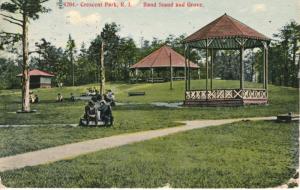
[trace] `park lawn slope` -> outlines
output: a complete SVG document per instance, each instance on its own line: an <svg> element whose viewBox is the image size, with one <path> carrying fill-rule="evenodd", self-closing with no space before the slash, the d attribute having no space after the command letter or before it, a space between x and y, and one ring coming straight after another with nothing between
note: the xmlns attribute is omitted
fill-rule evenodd
<svg viewBox="0 0 300 190"><path fill-rule="evenodd" d="M290 178L296 167L299 146L297 140L299 136L297 123L276 123L272 121L248 121L194 130L165 137L94 153L67 160L39 166L31 167L0 173L4 184L9 187L162 187L169 183L171 187L190 188L257 188L274 187L280 185Z"/></svg>
<svg viewBox="0 0 300 190"><path fill-rule="evenodd" d="M116 94L117 100L122 103L131 102L131 104L119 105L113 108L113 112L115 119L115 123L113 128L87 128L66 126L69 124L77 124L83 113L84 106L87 101L56 103L55 100L57 93L62 93L66 98L71 93L78 95L86 91L86 88L96 86L96 84L84 85L86 86L60 88L46 89L35 89L34 92L38 94L41 100L40 104L33 104L31 108L39 110L34 114L16 114L15 111L20 108L20 94L17 90L1 91L0 96L0 109L4 111L0 113L0 124L34 124L35 126L23 128L0 128L0 157L12 155L70 143L99 138L125 133L171 127L180 125L177 121L201 119L219 119L251 117L276 116L274 115L290 112L298 112L298 90L293 88L281 87L270 85L269 95L271 103L267 106L222 107L216 108L197 107L191 108L186 107L182 108L167 108L150 105L151 102L174 102L183 100L184 81L176 81L174 84L174 90L169 90L169 83L151 84L135 84L113 83L107 84L107 88L113 89ZM223 87L232 88L238 86L238 81L230 81L214 80L215 87ZM131 91L145 91L147 96L135 97L128 97L127 93ZM203 80L199 81L192 81L192 86L197 87L201 87ZM247 83L246 87L257 87L262 84L251 83ZM55 126L48 126L48 124L67 124L63 127Z"/></svg>

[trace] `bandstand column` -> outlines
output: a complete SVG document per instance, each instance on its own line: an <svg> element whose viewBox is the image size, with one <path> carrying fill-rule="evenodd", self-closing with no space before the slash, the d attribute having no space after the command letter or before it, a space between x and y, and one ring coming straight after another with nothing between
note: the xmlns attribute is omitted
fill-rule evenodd
<svg viewBox="0 0 300 190"><path fill-rule="evenodd" d="M268 45L266 45L266 63L265 61L266 69L266 77L265 75L266 81L266 86L265 87L267 91L268 89Z"/></svg>
<svg viewBox="0 0 300 190"><path fill-rule="evenodd" d="M187 63L188 77L188 90L191 90L191 74L190 59L190 48L188 47L187 55L188 55L187 59Z"/></svg>
<svg viewBox="0 0 300 190"><path fill-rule="evenodd" d="M172 91L173 87L173 74L172 61L171 52L169 56L170 62L170 88Z"/></svg>
<svg viewBox="0 0 300 190"><path fill-rule="evenodd" d="M187 92L187 45L185 45L184 58L185 56L185 66L184 70L185 84L185 89Z"/></svg>
<svg viewBox="0 0 300 190"><path fill-rule="evenodd" d="M191 90L191 86L190 88L191 84L191 74L190 59L190 50L189 48L188 55L189 55L188 58L188 90Z"/></svg>
<svg viewBox="0 0 300 190"><path fill-rule="evenodd" d="M264 75L263 82L264 86L263 84L264 89L266 89L267 91L268 87L268 45L266 43L262 43L264 44L263 55L264 53L263 60L263 71Z"/></svg>
<svg viewBox="0 0 300 190"><path fill-rule="evenodd" d="M212 92L213 86L213 49L211 49L211 64L210 68L211 66L210 75L210 79L211 77L210 84L210 89Z"/></svg>
<svg viewBox="0 0 300 190"><path fill-rule="evenodd" d="M206 98L207 100L208 90L208 52L209 54L208 45L208 40L206 40Z"/></svg>
<svg viewBox="0 0 300 190"><path fill-rule="evenodd" d="M241 46L240 53L240 89L244 89L244 65L243 60L244 48L245 47Z"/></svg>

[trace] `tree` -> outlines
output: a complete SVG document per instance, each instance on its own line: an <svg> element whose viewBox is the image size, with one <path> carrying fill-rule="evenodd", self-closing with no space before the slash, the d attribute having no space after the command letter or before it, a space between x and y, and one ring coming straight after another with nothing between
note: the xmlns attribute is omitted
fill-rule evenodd
<svg viewBox="0 0 300 190"><path fill-rule="evenodd" d="M100 34L93 40L92 41L89 48L89 56L92 61L99 66L100 60L100 49L103 41L105 45L104 49L105 55L104 63L105 67L105 75L108 80L113 81L117 80L118 59L119 53L118 55L118 51L120 40L120 35L119 37L118 33L120 30L120 26L113 22L114 23L106 23ZM98 73L98 76L100 76L100 73Z"/></svg>
<svg viewBox="0 0 300 190"><path fill-rule="evenodd" d="M58 63L62 55L62 50L61 48L57 48L45 39L43 38L42 37L41 42L36 42L35 45L37 48L35 52L38 54L38 57L34 56L33 55L31 59L34 64L32 64L30 65L38 69L43 70L54 73L56 72L56 66Z"/></svg>
<svg viewBox="0 0 300 190"><path fill-rule="evenodd" d="M76 84L86 84L95 82L95 72L97 68L95 63L94 62L89 60L87 48L86 50L84 42L81 46L77 61L76 62L77 67L75 74L76 72Z"/></svg>
<svg viewBox="0 0 300 190"><path fill-rule="evenodd" d="M0 59L0 74L1 72L0 79L0 89L9 89L16 88L20 86L20 82L18 78L16 78L16 75L19 74L20 70L17 64L15 64L12 60L1 58Z"/></svg>
<svg viewBox="0 0 300 190"><path fill-rule="evenodd" d="M296 59L297 53L299 50L299 45L297 44L300 40L300 25L294 21L291 22L282 27L277 33L273 35L274 39L271 44L269 50L269 81L274 84L279 85L298 87L298 81L297 77L299 70L299 65ZM260 63L262 60L262 52L260 52L259 59ZM264 73L260 73L261 77ZM259 71L262 72L262 69Z"/></svg>
<svg viewBox="0 0 300 190"><path fill-rule="evenodd" d="M49 0L10 0L9 2L5 2L0 5L0 10L6 13L0 13L4 20L10 23L22 28L22 35L18 34L5 32L1 32L0 36L6 44L15 42L18 40L22 39L23 60L22 84L22 111L26 112L30 112L29 89L29 63L28 59L29 55L28 42L28 27L30 19L35 20L39 18L39 13L44 13L50 10L46 8L41 5ZM1 45L3 48L3 41Z"/></svg>
<svg viewBox="0 0 300 190"><path fill-rule="evenodd" d="M99 71L100 55L99 56L101 44L102 42L101 37L100 35L96 35L98 36L93 40L92 40L88 49L88 60L93 63L95 67L95 70L94 77L95 75L94 82L99 82Z"/></svg>
<svg viewBox="0 0 300 190"><path fill-rule="evenodd" d="M120 80L127 81L129 80L130 66L134 64L137 60L137 48L132 38L121 38L119 48L118 67L119 65L118 72L118 79Z"/></svg>
<svg viewBox="0 0 300 190"><path fill-rule="evenodd" d="M32 54L31 57L30 67L33 68L42 70L55 74L54 80L52 81L57 83L57 84L61 83L65 83L68 84L67 75L68 77L69 72L72 68L72 64L71 66L69 59L68 61L68 55L64 52L62 48L58 48L53 45L45 39L43 37L40 41L35 43L36 48L35 53L37 54Z"/></svg>
<svg viewBox="0 0 300 190"><path fill-rule="evenodd" d="M104 49L105 55L104 64L106 69L105 74L108 80L109 80L113 81L117 79L116 77L117 71L118 50L120 39L120 35L119 37L118 33L120 30L120 26L113 22L114 23L106 24L102 30L101 34L101 38L104 42L105 46Z"/></svg>
<svg viewBox="0 0 300 190"><path fill-rule="evenodd" d="M69 57L72 67L72 85L75 86L75 70L74 57L75 52L76 54L76 49L75 49L76 47L75 42L72 38L70 34L69 33L69 37L67 42L66 51L68 53Z"/></svg>
<svg viewBox="0 0 300 190"><path fill-rule="evenodd" d="M214 62L214 76L220 77L224 80L239 80L239 57L239 53L238 51L230 50L220 50L222 51L218 51L215 57Z"/></svg>

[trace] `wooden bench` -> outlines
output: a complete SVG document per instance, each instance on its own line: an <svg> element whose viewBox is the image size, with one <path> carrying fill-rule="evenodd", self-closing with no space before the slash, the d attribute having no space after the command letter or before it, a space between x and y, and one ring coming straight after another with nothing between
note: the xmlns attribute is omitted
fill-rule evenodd
<svg viewBox="0 0 300 190"><path fill-rule="evenodd" d="M153 78L153 81L152 78L150 78L146 80L148 81L146 82L150 82L153 83L151 82L156 83L161 83L166 81L162 78Z"/></svg>
<svg viewBox="0 0 300 190"><path fill-rule="evenodd" d="M145 94L145 92L128 92L128 96L144 96Z"/></svg>
<svg viewBox="0 0 300 190"><path fill-rule="evenodd" d="M173 79L174 81L179 80L185 80L185 77L173 77Z"/></svg>
<svg viewBox="0 0 300 190"><path fill-rule="evenodd" d="M289 113L289 114L278 115L277 117L277 121L282 122L289 122L297 120L299 120L299 115L294 115Z"/></svg>

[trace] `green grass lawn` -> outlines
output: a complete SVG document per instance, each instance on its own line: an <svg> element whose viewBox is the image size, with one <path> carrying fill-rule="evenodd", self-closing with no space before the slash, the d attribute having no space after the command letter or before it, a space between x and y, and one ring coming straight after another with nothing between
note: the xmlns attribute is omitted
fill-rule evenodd
<svg viewBox="0 0 300 190"><path fill-rule="evenodd" d="M272 187L280 185L291 177L297 162L299 146L297 141L299 137L297 123L278 123L270 121L259 121L255 122L242 122L194 130L121 147L85 155L72 159L39 166L31 167L0 173L4 184L10 187L161 187L169 183L171 187L192 188L241 188Z"/></svg>
<svg viewBox="0 0 300 190"><path fill-rule="evenodd" d="M85 101L57 103L55 101L57 93L62 93L67 98L71 92L78 95L86 91L87 87L97 86L95 85L89 85L77 87L58 88L48 89L35 89L34 92L38 94L41 100L40 104L32 105L32 108L39 111L33 114L16 114L15 111L20 108L20 92L16 90L0 91L0 124L46 124L47 125L23 128L0 128L0 157L31 151L63 144L114 135L116 134L170 127L180 125L175 121L199 119L216 119L246 117L265 116L272 116L281 113L294 112L298 112L298 89L284 87L270 86L269 94L270 98L270 105L266 106L252 106L225 108L165 108L152 106L148 103L155 102L178 102L184 99L184 81L178 81L174 83L174 90L169 90L169 83L151 84L122 84L116 83L107 85L107 88L111 88L116 94L117 102L129 102L133 103L129 105L116 106L113 110L115 118L115 124L113 128L91 128L73 127L67 126L63 127L47 126L49 124L71 124L78 123L79 119L83 113ZM239 86L239 81L228 81L216 80L214 83L216 88L235 88ZM131 91L145 91L147 96L135 97L128 97L127 93ZM192 81L192 88L199 88L204 86L204 80L199 81ZM257 87L262 84L246 83L246 87Z"/></svg>

